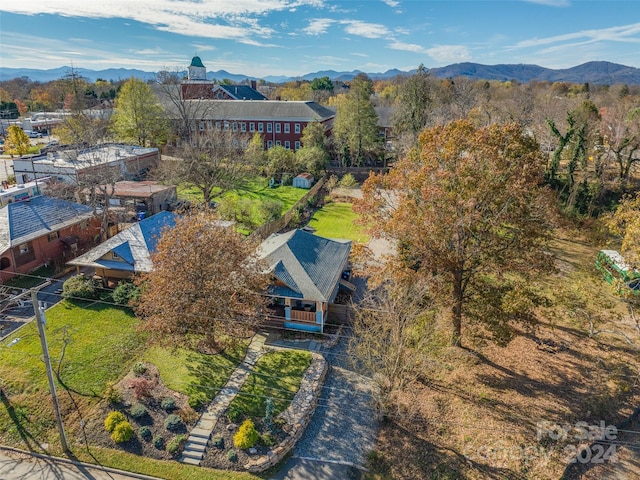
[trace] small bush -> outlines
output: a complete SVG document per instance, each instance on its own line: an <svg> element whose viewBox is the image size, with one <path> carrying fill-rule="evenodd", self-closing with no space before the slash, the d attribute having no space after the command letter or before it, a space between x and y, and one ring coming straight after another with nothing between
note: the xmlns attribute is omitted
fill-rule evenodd
<svg viewBox="0 0 640 480"><path fill-rule="evenodd" d="M259 208L259 212L263 222L267 222L280 218L283 207L283 203L278 200L269 199L271 200L265 200L260 204Z"/></svg>
<svg viewBox="0 0 640 480"><path fill-rule="evenodd" d="M194 422L199 419L199 414L195 410L188 406L185 406L177 411L176 414L181 418L184 423L189 423Z"/></svg>
<svg viewBox="0 0 640 480"><path fill-rule="evenodd" d="M150 440L152 436L152 432L148 426L141 426L139 430L139 434L141 438L148 441Z"/></svg>
<svg viewBox="0 0 640 480"><path fill-rule="evenodd" d="M136 404L131 407L131 409L130 413L133 418L138 419L145 417L148 413L147 409L141 404Z"/></svg>
<svg viewBox="0 0 640 480"><path fill-rule="evenodd" d="M334 189L335 189L339 182L338 177L334 174L332 174L326 182L325 184L325 188L330 192Z"/></svg>
<svg viewBox="0 0 640 480"><path fill-rule="evenodd" d="M176 404L175 399L170 397L167 397L162 399L161 404L161 408L166 411L172 411L176 409Z"/></svg>
<svg viewBox="0 0 640 480"><path fill-rule="evenodd" d="M292 185L293 180L294 176L288 173L284 173L281 177L281 182L283 186L288 186Z"/></svg>
<svg viewBox="0 0 640 480"><path fill-rule="evenodd" d="M275 445L275 439L270 433L267 433L260 435L260 443L265 446L268 447Z"/></svg>
<svg viewBox="0 0 640 480"><path fill-rule="evenodd" d="M134 429L128 421L124 421L117 424L111 435L112 440L116 443L123 443L129 441L132 437L134 433Z"/></svg>
<svg viewBox="0 0 640 480"><path fill-rule="evenodd" d="M150 397L152 389L155 387L155 381L144 378L134 378L129 381L129 386L133 391L134 397L138 400Z"/></svg>
<svg viewBox="0 0 640 480"><path fill-rule="evenodd" d="M111 405L119 403L122 401L122 395L119 389L114 386L113 384L109 384L105 391L105 400Z"/></svg>
<svg viewBox="0 0 640 480"><path fill-rule="evenodd" d="M164 424L165 428L172 431L177 430L182 424L182 420L178 415L172 414L165 419Z"/></svg>
<svg viewBox="0 0 640 480"><path fill-rule="evenodd" d="M237 423L242 419L243 413L240 409L234 408L229 408L226 415L229 420L233 423Z"/></svg>
<svg viewBox="0 0 640 480"><path fill-rule="evenodd" d="M104 423L105 425L105 429L109 432L113 432L118 424L126 421L126 417L122 412L118 411L112 411L106 418Z"/></svg>
<svg viewBox="0 0 640 480"><path fill-rule="evenodd" d="M234 436L234 444L236 448L245 449L253 447L259 438L259 434L255 427L254 422L250 419L248 419L243 422L238 431Z"/></svg>
<svg viewBox="0 0 640 480"><path fill-rule="evenodd" d="M324 204L328 204L333 203L333 198L329 195L325 195L324 200Z"/></svg>
<svg viewBox="0 0 640 480"><path fill-rule="evenodd" d="M158 436L154 438L153 443L155 448L161 450L165 449L164 448L164 441L162 437L160 436Z"/></svg>
<svg viewBox="0 0 640 480"><path fill-rule="evenodd" d="M167 445L167 450L170 454L174 455L180 451L187 439L187 435L180 434L173 438Z"/></svg>
<svg viewBox="0 0 640 480"><path fill-rule="evenodd" d="M83 275L76 275L66 280L63 284L63 292L62 294L63 298L72 300L75 299L98 299L99 295L99 282L90 277L87 277Z"/></svg>
<svg viewBox="0 0 640 480"><path fill-rule="evenodd" d="M125 282L120 282L113 292L112 296L115 303L122 305L129 305L135 302L139 299L140 295L140 291L138 287L133 283L128 281L123 281Z"/></svg>
<svg viewBox="0 0 640 480"><path fill-rule="evenodd" d="M212 444L215 448L222 449L220 450L224 449L224 438L221 436L215 436L213 437L212 438Z"/></svg>
<svg viewBox="0 0 640 480"><path fill-rule="evenodd" d="M237 452L236 454L235 450L229 450L227 454L227 459L232 462L236 462L238 459Z"/></svg>
<svg viewBox="0 0 640 480"><path fill-rule="evenodd" d="M349 173L347 173L341 178L339 182L339 186L345 188L350 188L354 187L359 184L358 183L353 175Z"/></svg>
<svg viewBox="0 0 640 480"><path fill-rule="evenodd" d="M189 397L188 402L189 406L195 410L200 410L204 406L209 403L209 400L204 392L196 392Z"/></svg>
<svg viewBox="0 0 640 480"><path fill-rule="evenodd" d="M140 376L144 375L147 371L147 367L145 363L143 362L136 362L133 367L133 371L136 376Z"/></svg>

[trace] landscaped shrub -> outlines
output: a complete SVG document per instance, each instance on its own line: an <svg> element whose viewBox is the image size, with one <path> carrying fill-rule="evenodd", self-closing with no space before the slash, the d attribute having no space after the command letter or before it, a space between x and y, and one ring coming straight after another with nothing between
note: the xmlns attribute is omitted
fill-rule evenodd
<svg viewBox="0 0 640 480"><path fill-rule="evenodd" d="M111 382L107 387L105 391L105 400L111 405L122 402L122 395L119 389L115 387Z"/></svg>
<svg viewBox="0 0 640 480"><path fill-rule="evenodd" d="M152 389L155 387L155 381L144 378L134 378L129 381L129 386L133 391L134 397L138 400L150 397Z"/></svg>
<svg viewBox="0 0 640 480"><path fill-rule="evenodd" d="M138 419L145 417L148 413L148 412L144 405L140 404L136 404L131 407L131 411L130 412L132 417Z"/></svg>
<svg viewBox="0 0 640 480"><path fill-rule="evenodd" d="M167 445L167 450L170 454L175 455L183 446L187 439L187 435L180 434L173 438Z"/></svg>
<svg viewBox="0 0 640 480"><path fill-rule="evenodd" d="M162 437L160 436L158 436L154 438L153 443L155 448L160 450L164 449L164 441Z"/></svg>
<svg viewBox="0 0 640 480"><path fill-rule="evenodd" d="M133 437L134 429L128 421L124 421L117 424L111 435L112 440L116 443L121 443L129 441Z"/></svg>
<svg viewBox="0 0 640 480"><path fill-rule="evenodd" d="M234 436L234 444L236 448L245 449L252 448L259 438L259 434L255 427L254 422L250 419L246 419L240 427L238 431Z"/></svg>
<svg viewBox="0 0 640 480"><path fill-rule="evenodd" d="M188 406L185 406L177 411L176 414L181 418L184 423L188 423L195 422L199 418L199 414L195 410Z"/></svg>
<svg viewBox="0 0 640 480"><path fill-rule="evenodd" d="M222 449L220 450L224 449L224 438L221 436L215 436L213 437L212 438L212 444L215 448Z"/></svg>
<svg viewBox="0 0 640 480"><path fill-rule="evenodd" d="M235 450L229 450L227 454L227 456L228 460L232 462L236 462L238 458L237 453L236 454Z"/></svg>
<svg viewBox="0 0 640 480"><path fill-rule="evenodd" d="M115 303L122 305L129 305L135 302L139 299L140 293L140 289L133 283L128 281L120 282L113 292L112 296Z"/></svg>
<svg viewBox="0 0 640 480"><path fill-rule="evenodd" d="M170 397L167 397L162 399L161 404L161 408L166 411L171 411L176 409L176 404L175 399Z"/></svg>
<svg viewBox="0 0 640 480"><path fill-rule="evenodd" d="M338 177L334 174L332 174L328 179L325 184L325 188L330 192L334 189L335 189L339 182Z"/></svg>
<svg viewBox="0 0 640 480"><path fill-rule="evenodd" d="M269 432L272 433L274 429L273 416L275 406L273 401L271 398L267 398L265 402L265 415L263 418L263 422Z"/></svg>
<svg viewBox="0 0 640 480"><path fill-rule="evenodd" d="M188 405L195 410L199 410L205 405L209 403L209 400L204 392L196 392L189 397L188 401Z"/></svg>
<svg viewBox="0 0 640 480"><path fill-rule="evenodd" d="M97 299L99 296L99 282L90 277L82 275L76 275L66 280L63 284L63 291L62 296L66 299Z"/></svg>
<svg viewBox="0 0 640 480"><path fill-rule="evenodd" d="M242 411L236 408L229 408L226 415L229 420L234 423L237 423L242 419L243 413Z"/></svg>
<svg viewBox="0 0 640 480"><path fill-rule="evenodd" d="M261 444L267 447L271 447L271 446L275 445L275 440L273 436L269 433L265 433L261 435L260 436L260 440Z"/></svg>
<svg viewBox="0 0 640 480"><path fill-rule="evenodd" d="M143 362L136 362L133 367L133 371L136 376L141 376L145 374L147 370L147 365Z"/></svg>
<svg viewBox="0 0 640 480"><path fill-rule="evenodd" d="M178 415L172 414L165 419L164 424L165 428L168 430L176 430L182 425L182 421L180 417Z"/></svg>
<svg viewBox="0 0 640 480"><path fill-rule="evenodd" d="M148 426L141 426L139 430L139 434L141 438L148 441L150 440L152 436L152 432Z"/></svg>
<svg viewBox="0 0 640 480"><path fill-rule="evenodd" d="M109 432L113 432L115 428L118 424L126 421L126 417L122 412L118 411L112 411L106 418L104 423L105 425L105 429Z"/></svg>
<svg viewBox="0 0 640 480"><path fill-rule="evenodd" d="M350 188L354 187L359 184L358 183L354 176L352 174L348 173L341 178L339 182L339 186L345 188Z"/></svg>

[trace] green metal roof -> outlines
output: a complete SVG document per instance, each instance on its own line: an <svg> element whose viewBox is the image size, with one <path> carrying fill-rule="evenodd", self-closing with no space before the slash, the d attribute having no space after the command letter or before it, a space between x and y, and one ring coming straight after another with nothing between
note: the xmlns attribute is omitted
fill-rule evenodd
<svg viewBox="0 0 640 480"><path fill-rule="evenodd" d="M194 56L192 59L190 66L193 67L200 67L204 68L204 66L199 56Z"/></svg>

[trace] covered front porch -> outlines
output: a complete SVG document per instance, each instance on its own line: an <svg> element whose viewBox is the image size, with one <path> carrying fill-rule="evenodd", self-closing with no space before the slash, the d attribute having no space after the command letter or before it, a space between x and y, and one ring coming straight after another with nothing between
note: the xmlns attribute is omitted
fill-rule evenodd
<svg viewBox="0 0 640 480"><path fill-rule="evenodd" d="M285 328L313 332L322 332L327 315L328 310L328 306L326 302L307 300L301 300L283 297L271 297L271 301L268 307L268 315L270 323L284 326Z"/></svg>

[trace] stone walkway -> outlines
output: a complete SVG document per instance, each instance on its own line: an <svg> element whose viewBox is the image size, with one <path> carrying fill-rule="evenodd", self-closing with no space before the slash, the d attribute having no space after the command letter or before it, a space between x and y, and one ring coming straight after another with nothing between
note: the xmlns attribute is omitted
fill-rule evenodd
<svg viewBox="0 0 640 480"><path fill-rule="evenodd" d="M180 462L199 466L204 456L207 445L213 430L219 418L231 403L246 380L256 362L263 355L266 336L258 332L253 338L248 347L244 359L232 373L224 387L213 399L192 430L188 438Z"/></svg>

